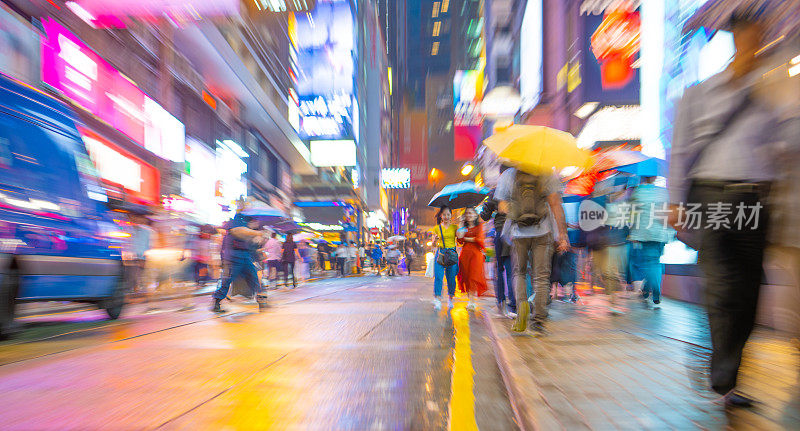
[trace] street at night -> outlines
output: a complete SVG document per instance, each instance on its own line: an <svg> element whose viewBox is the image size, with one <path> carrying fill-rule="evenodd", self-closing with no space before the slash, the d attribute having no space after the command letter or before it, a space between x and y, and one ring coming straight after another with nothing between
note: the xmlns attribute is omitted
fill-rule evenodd
<svg viewBox="0 0 800 431"><path fill-rule="evenodd" d="M446 429L450 420L472 421L482 429L514 429L513 415L482 319L462 309L454 311L467 327L471 356L454 355L455 338L452 318L447 311L434 312L428 298L429 285L422 277L380 278L373 276L323 280L293 290L270 293L270 307L259 314L257 305L231 305L228 313L217 316L208 311L208 296L196 297L197 310L177 314L177 303L158 303L162 311L143 315L144 306L132 305L119 321L107 322L99 311L60 313L18 319L23 331L14 340L0 344L0 388L7 406L0 415L3 430L66 429ZM477 374L467 373L470 389L455 402L468 406L474 393L474 413L459 412L460 418L450 418L454 367L470 362Z"/></svg>

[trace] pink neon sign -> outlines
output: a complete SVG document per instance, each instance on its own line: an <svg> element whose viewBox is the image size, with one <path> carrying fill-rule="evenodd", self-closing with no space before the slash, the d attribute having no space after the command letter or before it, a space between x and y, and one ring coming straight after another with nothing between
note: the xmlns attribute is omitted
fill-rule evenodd
<svg viewBox="0 0 800 431"><path fill-rule="evenodd" d="M77 37L51 18L41 21L47 35L42 36L41 51L42 81L60 91L75 103L122 132L135 141L161 157L175 161L183 161L184 133L184 125L146 95L134 84L82 42Z"/></svg>

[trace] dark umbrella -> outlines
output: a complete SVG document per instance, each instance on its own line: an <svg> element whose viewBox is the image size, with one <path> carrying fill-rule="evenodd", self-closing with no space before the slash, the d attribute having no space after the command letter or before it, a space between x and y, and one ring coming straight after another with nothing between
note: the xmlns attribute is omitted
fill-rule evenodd
<svg viewBox="0 0 800 431"><path fill-rule="evenodd" d="M445 205L453 209L471 207L476 206L482 202L490 192L490 188L478 187L473 181L466 181L459 183L446 186L432 198L428 205L432 207L440 207Z"/></svg>

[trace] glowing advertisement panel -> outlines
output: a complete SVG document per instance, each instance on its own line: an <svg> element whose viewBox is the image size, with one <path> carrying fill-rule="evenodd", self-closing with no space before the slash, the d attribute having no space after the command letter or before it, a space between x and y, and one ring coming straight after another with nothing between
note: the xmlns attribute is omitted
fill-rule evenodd
<svg viewBox="0 0 800 431"><path fill-rule="evenodd" d="M120 28L126 26L124 19L133 17L148 20L156 20L166 17L175 22L200 20L204 17L235 16L240 15L240 0L138 0L134 1L112 0L73 0L66 3L67 7L89 24L96 28Z"/></svg>
<svg viewBox="0 0 800 431"><path fill-rule="evenodd" d="M581 72L581 78L583 90L583 100L611 104L640 104L640 71L638 65L640 24L638 11L607 11L602 15L584 15L583 58Z"/></svg>
<svg viewBox="0 0 800 431"><path fill-rule="evenodd" d="M354 140L314 140L310 142L311 158L312 165L319 167L348 166L356 166L356 146Z"/></svg>
<svg viewBox="0 0 800 431"><path fill-rule="evenodd" d="M388 189L405 189L410 188L411 178L411 172L409 168L384 168L381 172L381 187Z"/></svg>
<svg viewBox="0 0 800 431"><path fill-rule="evenodd" d="M356 138L354 118L356 108L353 98L355 91L355 33L353 12L349 1L319 2L312 13L296 13L290 21L290 36L294 70L299 116L298 133L302 139L325 138L333 139Z"/></svg>
<svg viewBox="0 0 800 431"><path fill-rule="evenodd" d="M454 160L471 160L480 144L482 123L483 121L480 104L483 97L484 78L482 70L457 70L454 76Z"/></svg>
<svg viewBox="0 0 800 431"><path fill-rule="evenodd" d="M184 161L185 129L182 123L145 94L136 85L84 44L77 37L51 18L41 21L46 33L41 40L41 78L44 83L59 91L76 104L112 126L160 157L177 162Z"/></svg>
<svg viewBox="0 0 800 431"><path fill-rule="evenodd" d="M160 177L157 169L141 160L129 154L96 133L84 128L79 129L89 156L95 166L100 177L104 182L124 188L129 195L140 201L147 203L158 203Z"/></svg>

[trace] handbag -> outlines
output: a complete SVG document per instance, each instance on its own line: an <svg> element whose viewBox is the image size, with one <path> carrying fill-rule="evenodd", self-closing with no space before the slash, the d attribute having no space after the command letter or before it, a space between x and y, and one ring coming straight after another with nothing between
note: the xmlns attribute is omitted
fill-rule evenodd
<svg viewBox="0 0 800 431"><path fill-rule="evenodd" d="M436 262L440 265L444 267L449 267L454 265L458 263L458 256L457 252L455 248L447 248L441 247L437 252L437 258ZM440 224L439 226L441 237L442 245L445 245L443 230Z"/></svg>

